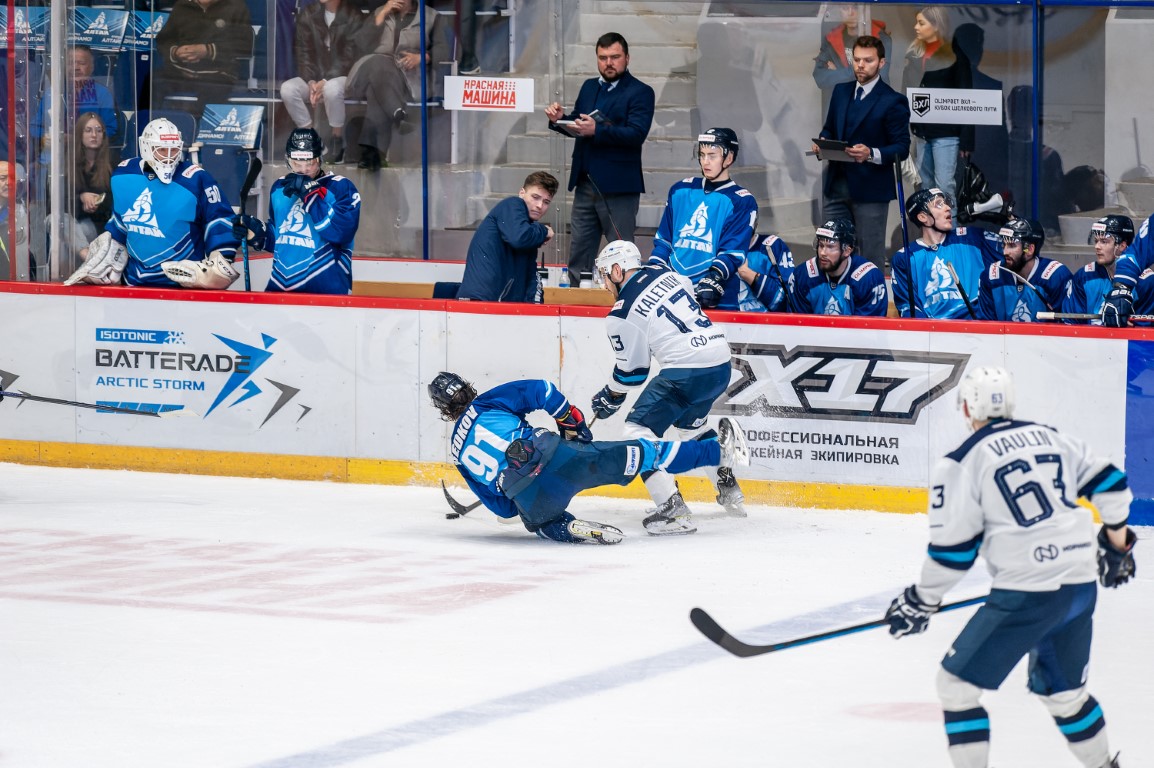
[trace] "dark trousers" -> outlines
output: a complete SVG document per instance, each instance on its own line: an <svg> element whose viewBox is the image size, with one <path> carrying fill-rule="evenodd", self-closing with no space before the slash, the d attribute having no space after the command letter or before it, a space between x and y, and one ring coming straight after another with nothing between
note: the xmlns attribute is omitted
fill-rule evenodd
<svg viewBox="0 0 1154 768"><path fill-rule="evenodd" d="M888 236L887 227L890 202L858 202L851 199L844 177L832 179L830 194L824 197L822 208L824 221L839 218L847 218L854 222L857 242L856 252L885 272L885 266L889 259Z"/></svg>
<svg viewBox="0 0 1154 768"><path fill-rule="evenodd" d="M635 233L640 194L632 193L605 195L603 200L587 177L580 181L575 189L571 212L571 235L568 266L571 286L579 285L581 272L592 272L603 236L608 241L620 239L632 241Z"/></svg>
<svg viewBox="0 0 1154 768"><path fill-rule="evenodd" d="M358 143L375 147L384 160L390 146L394 128L397 122L396 113L398 109L403 109L410 96L407 81L392 55L371 54L357 63L346 84L346 97L356 99L365 99L367 103L363 126Z"/></svg>

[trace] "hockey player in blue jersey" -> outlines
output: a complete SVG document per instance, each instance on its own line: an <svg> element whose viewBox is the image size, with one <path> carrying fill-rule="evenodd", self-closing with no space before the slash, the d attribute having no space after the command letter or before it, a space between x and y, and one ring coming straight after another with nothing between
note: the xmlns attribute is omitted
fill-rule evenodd
<svg viewBox="0 0 1154 768"><path fill-rule="evenodd" d="M694 147L703 177L683 179L672 186L656 234L650 261L660 263L689 278L694 285L698 302L707 309L739 310L739 280L737 267L743 263L757 223L758 208L754 196L730 178L730 170L738 155L737 133L728 128L712 128L698 136Z"/></svg>
<svg viewBox="0 0 1154 768"><path fill-rule="evenodd" d="M1015 219L1008 222L997 232L1003 243L1004 263L994 263L982 272L979 288L978 309L979 319L1007 322L1037 322L1038 311L1058 312L1072 277L1069 269L1060 262L1039 256L1044 242L1044 231L1040 223L1026 219Z"/></svg>
<svg viewBox="0 0 1154 768"><path fill-rule="evenodd" d="M566 509L573 496L584 490L608 484L627 485L639 475L659 469L677 474L706 466L748 464L748 450L743 435L727 421L720 426L720 434L710 431L689 442L664 442L641 439L618 441L594 441L582 414L550 381L524 380L502 384L479 395L473 385L454 373L440 372L428 386L428 393L443 419L454 422L449 455L468 485L488 509L502 518L520 517L526 528L541 537L561 542L615 544L624 537L620 529L610 525L575 519ZM561 435L529 424L524 417L539 409L554 417Z"/></svg>
<svg viewBox="0 0 1154 768"><path fill-rule="evenodd" d="M324 143L313 128L298 128L291 132L286 144L286 159L291 172L274 182L269 197L269 216L267 228L257 219L248 216L243 225L238 221L234 228L237 238L248 235L250 247L273 252L273 265L266 291L348 295L352 286L352 252L361 212L361 197L351 180L324 170L321 164Z"/></svg>
<svg viewBox="0 0 1154 768"><path fill-rule="evenodd" d="M755 234L746 254L746 262L738 267L738 275L742 282L739 288L739 310L747 312L796 312L788 291L788 282L794 266L792 253L785 241L775 235Z"/></svg>
<svg viewBox="0 0 1154 768"><path fill-rule="evenodd" d="M923 632L943 599L982 555L993 579L991 593L947 651L936 680L943 708L949 755L955 768L987 768L991 720L979 701L983 690L996 690L1022 658L1028 655L1028 688L1040 698L1080 763L1088 768L1119 768L1110 754L1102 709L1086 689L1098 579L1105 588L1124 584L1135 572L1133 547L1137 539L1127 523L1132 496L1125 473L1078 441L1040 424L1014 420L1014 388L1008 373L1001 368L979 368L968 374L959 387L959 406L973 435L937 463L931 474L929 500L929 546L919 580L893 600L885 617L894 638ZM1095 535L1093 511L1074 502L1081 496L1093 502L1104 524Z"/></svg>
<svg viewBox="0 0 1154 768"><path fill-rule="evenodd" d="M225 289L239 276L232 264L239 243L232 230L233 211L216 181L200 166L183 159L183 139L175 124L164 118L154 119L145 126L139 138L140 157L123 160L112 174L113 214L104 232L89 245L87 259L63 284L117 285L123 281L131 286L174 287Z"/></svg>
<svg viewBox="0 0 1154 768"><path fill-rule="evenodd" d="M953 219L954 199L936 187L917 191L907 199L905 211L909 221L921 228L921 237L906 248L901 249L891 258L892 274L891 286L899 316L938 319L976 319L980 273L1002 258L1002 244L997 235L980 230L954 227Z"/></svg>
<svg viewBox="0 0 1154 768"><path fill-rule="evenodd" d="M623 406L629 391L643 388L625 420L624 433L628 438L662 439L672 427L685 433L703 427L715 400L726 391L732 377L731 352L724 330L710 321L694 300L690 280L659 263L642 264L640 252L633 243L617 240L606 246L594 262L602 283L618 298L606 319L606 332L616 359L610 382L593 397L591 408L598 419L610 418ZM696 530L690 512L669 472L655 471L643 475L643 480L658 508L642 522L650 535L693 534ZM717 500L730 515L745 516L744 496L730 468L724 467L709 474L718 492ZM650 379L652 362L660 364L660 371Z"/></svg>
<svg viewBox="0 0 1154 768"><path fill-rule="evenodd" d="M1092 224L1088 241L1094 248L1095 259L1074 273L1062 305L1062 312L1069 314L1095 314L1101 316L1107 295L1111 289L1118 259L1134 240L1134 225L1131 217L1120 215L1110 215L1099 219ZM1102 319L1092 320L1066 319L1066 323L1083 323L1102 324Z"/></svg>
<svg viewBox="0 0 1154 768"><path fill-rule="evenodd" d="M1119 258L1117 262L1111 288L1105 299L1103 307L1103 324L1109 327L1126 327L1129 323L1130 316L1135 313L1135 303L1141 298L1147 305L1154 301L1153 297L1134 297L1144 273L1154 268L1154 236L1151 232L1151 216L1143 222L1136 238Z"/></svg>
<svg viewBox="0 0 1154 768"><path fill-rule="evenodd" d="M851 219L835 219L826 222L816 230L814 244L816 256L794 269L790 281L790 292L799 313L833 315L886 316L888 308L888 295L883 272L874 264L854 252L856 241L855 227Z"/></svg>

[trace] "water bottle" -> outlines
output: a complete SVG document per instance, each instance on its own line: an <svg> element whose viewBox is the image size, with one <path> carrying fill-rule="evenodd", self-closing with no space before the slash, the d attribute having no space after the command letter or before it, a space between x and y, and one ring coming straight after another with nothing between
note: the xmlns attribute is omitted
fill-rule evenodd
<svg viewBox="0 0 1154 768"><path fill-rule="evenodd" d="M562 268L559 279L558 288L570 288L569 278L569 274L568 269Z"/></svg>

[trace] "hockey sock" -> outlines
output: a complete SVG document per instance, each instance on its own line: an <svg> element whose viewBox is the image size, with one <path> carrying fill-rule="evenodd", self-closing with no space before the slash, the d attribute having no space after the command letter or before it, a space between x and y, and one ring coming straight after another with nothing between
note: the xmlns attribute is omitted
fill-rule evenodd
<svg viewBox="0 0 1154 768"><path fill-rule="evenodd" d="M944 710L945 728L949 746L949 755L955 768L986 768L988 761L990 730L988 713L982 706L960 711Z"/></svg>
<svg viewBox="0 0 1154 768"><path fill-rule="evenodd" d="M1109 758L1109 747L1107 741L1104 716L1100 706L1093 696L1087 696L1086 700L1077 712L1069 716L1054 716L1055 723L1066 738L1070 749L1083 765L1094 768L1108 764Z"/></svg>
<svg viewBox="0 0 1154 768"><path fill-rule="evenodd" d="M705 440L703 441L673 442L657 442L648 444L653 448L652 452L647 450L642 470L656 469L673 474L679 474L704 466L716 466L721 460L720 444L715 440Z"/></svg>

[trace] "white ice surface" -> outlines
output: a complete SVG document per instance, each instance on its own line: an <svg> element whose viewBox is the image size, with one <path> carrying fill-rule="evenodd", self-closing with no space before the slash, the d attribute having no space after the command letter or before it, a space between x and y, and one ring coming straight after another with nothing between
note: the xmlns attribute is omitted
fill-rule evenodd
<svg viewBox="0 0 1154 768"><path fill-rule="evenodd" d="M880 628L750 659L736 659L705 640L687 620L689 608L702 606L737 636L752 643L780 641L880 617L890 598L918 575L926 537L926 517L752 507L749 519L712 518L701 503L698 535L648 538L640 526L643 502L579 497L572 510L580 516L619 525L629 537L614 548L547 543L480 510L451 521L439 490L42 468L0 464L0 767L13 768L288 768L335 766L599 768L603 766L948 767L933 680L937 662L974 608L938 615L925 635L894 641ZM1154 734L1148 709L1154 697L1154 569L1140 545L1138 578L1120 590L1101 590L1090 679L1126 768L1154 766ZM1077 767L1045 710L1026 691L1022 664L1002 688L984 699L993 723L993 764L1001 768ZM972 574L948 601L984 593L985 572Z"/></svg>

